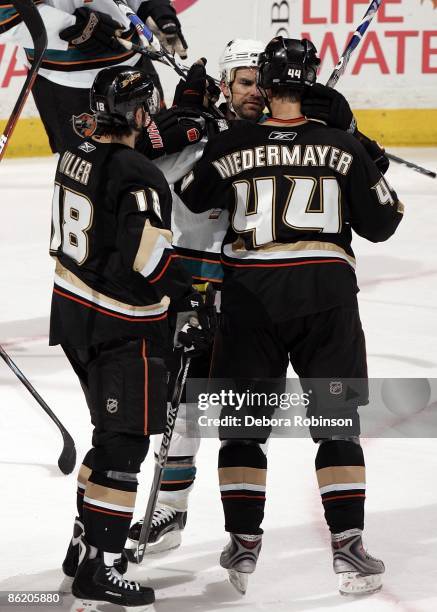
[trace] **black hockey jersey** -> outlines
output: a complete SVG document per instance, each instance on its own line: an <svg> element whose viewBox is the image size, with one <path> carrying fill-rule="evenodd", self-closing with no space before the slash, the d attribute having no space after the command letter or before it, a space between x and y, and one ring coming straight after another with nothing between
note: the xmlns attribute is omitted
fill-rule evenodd
<svg viewBox="0 0 437 612"><path fill-rule="evenodd" d="M56 265L51 314L50 344L60 343L75 347L87 346L119 337L150 337L160 341L167 337L167 310L171 299L177 299L190 292L191 278L182 266L171 245L171 196L169 188L161 172L141 154L124 145L112 144L95 146L91 141L85 141L73 151L66 151L59 160L55 182L50 253L56 258Z"/></svg>
<svg viewBox="0 0 437 612"><path fill-rule="evenodd" d="M360 143L351 135L316 122L298 121L281 122L270 119L259 125L243 121L234 122L232 129L210 140L199 163L175 188L191 211L200 212L211 209L228 209L230 224L222 248L222 262L224 266L222 310L247 322L278 322L328 309L351 300L357 291L354 254L351 247L352 229L365 238L375 242L385 240L394 232L402 217L403 208L395 193L373 163Z"/></svg>

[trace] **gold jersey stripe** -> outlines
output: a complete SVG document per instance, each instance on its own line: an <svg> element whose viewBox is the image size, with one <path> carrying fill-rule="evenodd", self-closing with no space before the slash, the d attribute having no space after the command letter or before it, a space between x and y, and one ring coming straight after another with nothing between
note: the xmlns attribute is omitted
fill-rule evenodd
<svg viewBox="0 0 437 612"><path fill-rule="evenodd" d="M341 247L332 243L317 241L299 241L294 243L269 243L263 246L253 249L253 251L271 253L280 252L313 251L325 251L328 253L339 253L351 263L355 264L355 258L346 253L346 251ZM242 240L239 239L231 245L234 252L242 252L247 251Z"/></svg>
<svg viewBox="0 0 437 612"><path fill-rule="evenodd" d="M162 298L161 302L145 306L135 306L118 301L94 290L87 285L71 272L64 267L57 259L56 262L55 274L71 286L76 288L89 296L90 301L98 300L99 303L103 306L105 306L105 302L109 310L113 305L113 307L129 311L134 314L147 314L158 309L162 309L164 311L169 307L170 300L166 295Z"/></svg>
<svg viewBox="0 0 437 612"><path fill-rule="evenodd" d="M168 243L168 248L171 248L172 236L172 231L155 227L151 225L149 220L146 220L143 230L141 239L138 251L133 265L133 269L138 272L141 272L149 261L153 254L157 241L161 235Z"/></svg>

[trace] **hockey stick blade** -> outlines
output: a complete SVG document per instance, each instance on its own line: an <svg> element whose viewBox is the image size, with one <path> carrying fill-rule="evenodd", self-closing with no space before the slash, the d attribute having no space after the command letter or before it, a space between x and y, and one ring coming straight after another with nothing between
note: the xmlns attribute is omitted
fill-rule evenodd
<svg viewBox="0 0 437 612"><path fill-rule="evenodd" d="M34 398L52 420L61 432L63 440L63 448L58 459L58 465L61 471L66 475L71 473L74 469L76 462L76 451L73 439L69 433L54 413L40 395L5 351L0 345L0 355L5 362Z"/></svg>
<svg viewBox="0 0 437 612"><path fill-rule="evenodd" d="M32 0L12 0L13 5L20 14L32 38L34 50L34 60L26 78L3 133L0 137L0 162L3 158L11 136L35 80L47 46L47 35L45 27L39 12Z"/></svg>
<svg viewBox="0 0 437 612"><path fill-rule="evenodd" d="M68 431L64 429L63 431L61 430L63 437L64 445L61 454L58 459L58 466L62 473L66 475L72 473L75 467L76 463L76 450L74 441Z"/></svg>

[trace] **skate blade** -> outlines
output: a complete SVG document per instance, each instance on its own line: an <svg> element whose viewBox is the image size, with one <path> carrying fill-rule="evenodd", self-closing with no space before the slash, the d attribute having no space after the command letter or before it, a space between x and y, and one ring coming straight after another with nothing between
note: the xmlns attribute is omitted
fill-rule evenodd
<svg viewBox="0 0 437 612"><path fill-rule="evenodd" d="M70 609L70 612L153 612L155 609L153 603L152 604L137 606L124 606L104 601L98 601L82 599L76 599Z"/></svg>
<svg viewBox="0 0 437 612"><path fill-rule="evenodd" d="M243 595L247 592L248 579L248 574L243 573L233 569L228 569L229 578L230 582L239 593Z"/></svg>
<svg viewBox="0 0 437 612"><path fill-rule="evenodd" d="M153 543L148 543L145 551L143 555L151 555L166 552L178 548L181 544L182 537L181 534L181 530L174 530L163 535L160 539ZM138 540L129 539L135 546L135 551L138 543Z"/></svg>
<svg viewBox="0 0 437 612"><path fill-rule="evenodd" d="M382 574L364 575L357 572L346 572L339 575L339 590L342 595L367 595L379 591L382 587Z"/></svg>
<svg viewBox="0 0 437 612"><path fill-rule="evenodd" d="M180 530L174 530L165 534L158 540L154 543L148 543L145 551L145 555L149 555L161 553L169 551L178 548L181 544L182 539Z"/></svg>
<svg viewBox="0 0 437 612"><path fill-rule="evenodd" d="M70 594L72 590L72 584L74 579L71 577L64 575L64 577L58 589L59 593L66 594Z"/></svg>

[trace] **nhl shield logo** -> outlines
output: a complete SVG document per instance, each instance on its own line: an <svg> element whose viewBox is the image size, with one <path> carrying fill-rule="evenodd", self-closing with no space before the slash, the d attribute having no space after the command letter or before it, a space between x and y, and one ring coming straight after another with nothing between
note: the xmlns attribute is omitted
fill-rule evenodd
<svg viewBox="0 0 437 612"><path fill-rule="evenodd" d="M114 398L107 398L106 407L107 412L111 414L117 413L118 409L118 400Z"/></svg>
<svg viewBox="0 0 437 612"><path fill-rule="evenodd" d="M88 113L83 113L78 116L73 115L71 120L73 129L75 133L79 136L83 138L91 137L94 133L96 128L96 121L95 116Z"/></svg>
<svg viewBox="0 0 437 612"><path fill-rule="evenodd" d="M343 389L342 382L340 381L331 381L330 384L330 393L333 395L339 395L342 393Z"/></svg>

